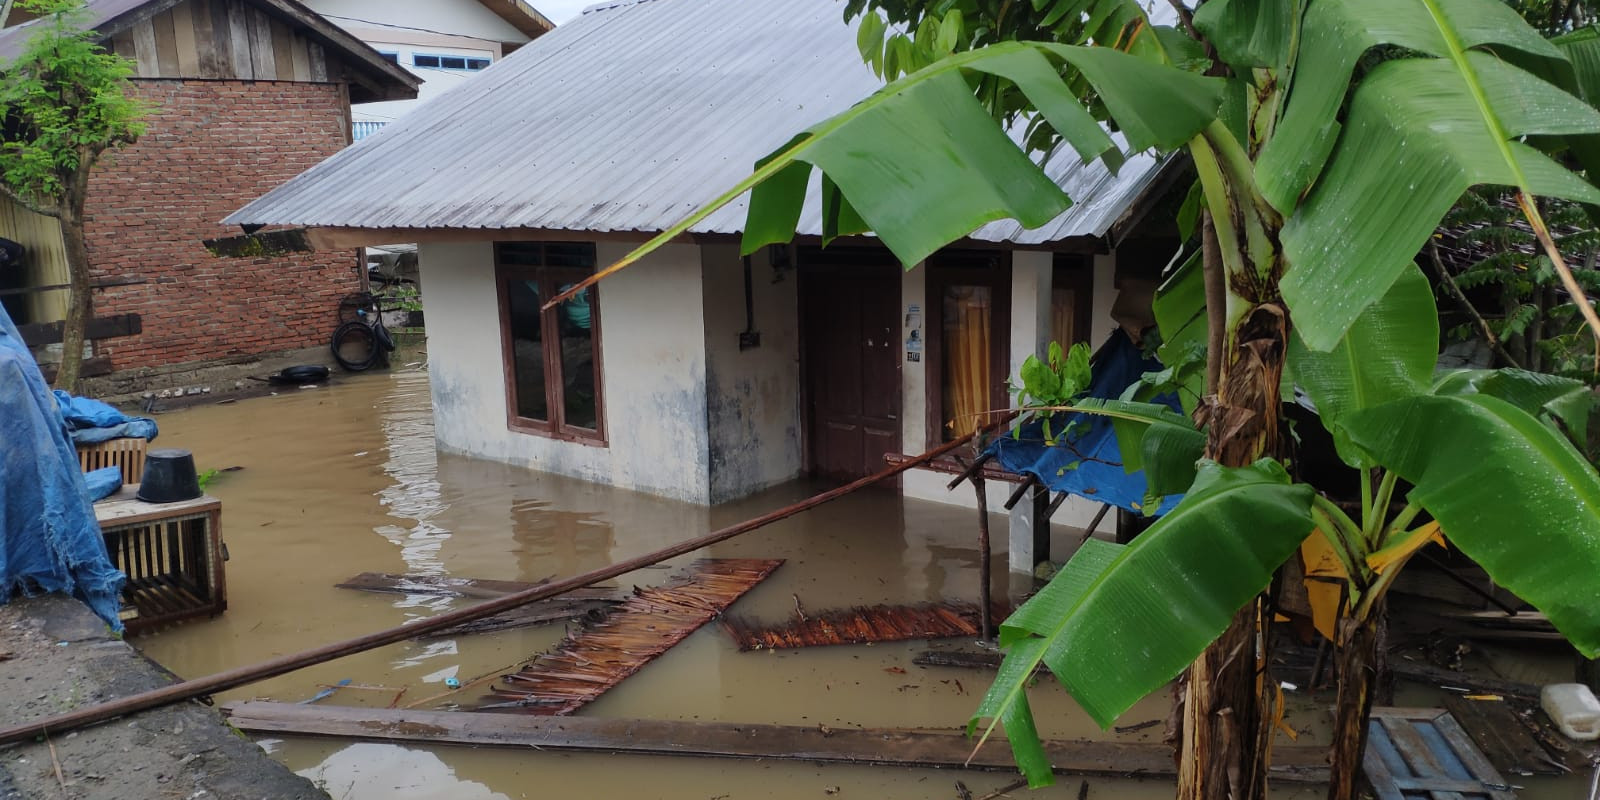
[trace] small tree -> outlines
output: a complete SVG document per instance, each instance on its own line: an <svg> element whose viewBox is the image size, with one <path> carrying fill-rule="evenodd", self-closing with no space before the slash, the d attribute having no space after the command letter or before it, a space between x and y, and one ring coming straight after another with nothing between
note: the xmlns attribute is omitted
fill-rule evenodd
<svg viewBox="0 0 1600 800"><path fill-rule="evenodd" d="M30 210L59 220L70 277L70 302L64 329L62 358L55 385L72 391L77 385L88 320L91 316L90 273L84 230L84 212L90 171L105 151L135 141L143 132L144 105L129 95L130 61L101 49L93 32L82 28L78 0L18 0L17 7L40 16L21 54L0 69L0 193Z"/></svg>

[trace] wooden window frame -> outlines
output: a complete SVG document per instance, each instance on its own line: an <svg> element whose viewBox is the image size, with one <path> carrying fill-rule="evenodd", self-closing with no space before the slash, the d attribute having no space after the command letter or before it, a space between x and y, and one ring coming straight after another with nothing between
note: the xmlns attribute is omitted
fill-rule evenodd
<svg viewBox="0 0 1600 800"><path fill-rule="evenodd" d="M507 428L511 431L599 447L608 447L604 391L603 334L598 286L590 287L590 311L594 353L596 424L594 430L568 425L565 420L566 409L562 394L565 384L562 371L558 314L541 313L541 337L546 399L550 420L539 420L521 416L518 410L514 344L511 333L510 302L507 292L507 281L514 278L531 279L538 281L541 298L553 297L564 276L575 277L592 274L593 267L508 264L502 260L502 243L494 245L494 267L501 345L503 380L505 387ZM517 242L519 248L542 243Z"/></svg>
<svg viewBox="0 0 1600 800"><path fill-rule="evenodd" d="M1091 257L1082 254L1058 253L1053 257L1052 276L1052 307L1054 302L1054 290L1059 287L1071 288L1074 293L1073 326L1073 342L1061 342L1063 348L1068 348L1075 342L1086 342L1093 350L1094 344L1090 341L1092 334L1092 325L1094 278Z"/></svg>
<svg viewBox="0 0 1600 800"><path fill-rule="evenodd" d="M925 377L927 447L931 449L944 443L943 374L944 290L953 285L989 286L993 300L990 362L1000 380L992 381L990 403L992 409L1004 409L1010 402L1005 383L1009 376L1011 313L1012 257L1011 251L949 251L935 254L926 262L925 313Z"/></svg>

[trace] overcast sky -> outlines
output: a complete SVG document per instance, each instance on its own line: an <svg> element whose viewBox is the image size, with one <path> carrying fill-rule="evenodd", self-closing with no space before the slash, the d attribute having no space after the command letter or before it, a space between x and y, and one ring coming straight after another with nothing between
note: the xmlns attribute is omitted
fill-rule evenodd
<svg viewBox="0 0 1600 800"><path fill-rule="evenodd" d="M534 7L557 24L565 23L578 16L584 8L594 4L600 0L533 0Z"/></svg>

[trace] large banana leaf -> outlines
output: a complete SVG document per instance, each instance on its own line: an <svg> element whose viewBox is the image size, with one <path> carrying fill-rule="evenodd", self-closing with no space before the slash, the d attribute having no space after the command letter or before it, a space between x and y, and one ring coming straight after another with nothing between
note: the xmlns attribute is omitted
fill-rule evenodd
<svg viewBox="0 0 1600 800"><path fill-rule="evenodd" d="M1600 477L1564 437L1531 415L1500 399L1479 394L1453 397L1413 397L1352 414L1344 423L1354 443L1414 486L1408 498L1434 515L1453 543L1482 566L1495 581L1538 608L1588 657L1600 656Z"/></svg>
<svg viewBox="0 0 1600 800"><path fill-rule="evenodd" d="M1600 191L1514 137L1535 134L1563 135L1600 130L1600 113L1575 98L1486 53L1463 52L1460 59L1403 59L1384 63L1371 72L1356 91L1339 146L1312 194L1283 228L1282 241L1292 266L1279 285L1303 342L1315 351L1332 349L1363 310L1386 294L1454 202L1470 186L1486 183L1518 186L1534 193L1590 202L1600 201ZM1301 63L1301 73L1315 69L1313 64Z"/></svg>
<svg viewBox="0 0 1600 800"><path fill-rule="evenodd" d="M1162 341L1158 354L1164 365L1172 366L1197 353L1204 353L1208 343L1208 319L1206 314L1201 253L1197 252L1160 286L1153 300L1152 309ZM1186 391L1178 392L1185 412L1193 414L1199 397L1205 394L1205 372L1195 370L1184 384Z"/></svg>
<svg viewBox="0 0 1600 800"><path fill-rule="evenodd" d="M1351 445L1339 425L1345 414L1426 392L1436 363L1439 341L1439 325L1431 284L1416 265L1406 268L1382 300L1365 310L1331 352L1309 350L1295 333L1287 355L1294 382L1306 391L1315 403L1323 425L1331 432L1342 460L1354 467L1370 467L1361 451Z"/></svg>
<svg viewBox="0 0 1600 800"><path fill-rule="evenodd" d="M1446 375L1437 381L1431 393L1440 396L1462 395L1480 393L1501 399L1549 423L1568 436L1580 448L1587 445L1589 420L1600 400L1586 383L1574 379L1516 369L1497 369L1493 370L1461 370Z"/></svg>
<svg viewBox="0 0 1600 800"><path fill-rule="evenodd" d="M1293 28L1297 21L1295 4L1281 0L1210 0L1196 10L1192 22L1215 48L1222 59L1233 66L1273 68L1281 67L1287 62Z"/></svg>
<svg viewBox="0 0 1600 800"><path fill-rule="evenodd" d="M1560 59L1562 55L1501 0L1326 0L1310 3L1304 17L1294 83L1288 104L1272 138L1263 148L1257 163L1257 180L1264 197L1287 215L1317 176L1333 148L1340 128L1336 115L1345 98L1357 62L1369 49L1385 43L1432 56L1446 56L1450 48L1445 36L1453 36L1465 49L1494 44L1550 59Z"/></svg>
<svg viewBox="0 0 1600 800"><path fill-rule="evenodd" d="M1074 567L1076 556L1057 577L1002 624L1001 641L1009 650L1006 666L981 703L973 719L988 718L1006 723L1013 743L1023 738L1012 724L1020 724L1028 676L1042 660L1097 723L1106 727L1138 700L1170 681L1225 629L1238 609L1268 585L1276 568L1293 553L1312 528L1310 486L1292 484L1281 464L1265 459L1247 468L1230 469L1206 462L1185 500L1129 545L1108 557L1102 545L1085 552L1090 563ZM1018 762L1032 781L1040 766L1029 753L1017 752Z"/></svg>
<svg viewBox="0 0 1600 800"><path fill-rule="evenodd" d="M915 264L948 243L995 219L1013 218L1030 228L1045 224L1071 202L995 123L973 94L962 71L989 73L1011 81L1085 159L1110 151L1113 142L1069 90L1053 60L1067 63L1096 89L1133 149L1178 147L1213 118L1220 99L1220 82L1114 50L1039 43L1005 42L954 56L895 82L851 110L822 123L759 165L757 175L742 188L772 177L752 194L743 250L747 253L792 236L812 164L836 185L866 228L875 232L906 266Z"/></svg>

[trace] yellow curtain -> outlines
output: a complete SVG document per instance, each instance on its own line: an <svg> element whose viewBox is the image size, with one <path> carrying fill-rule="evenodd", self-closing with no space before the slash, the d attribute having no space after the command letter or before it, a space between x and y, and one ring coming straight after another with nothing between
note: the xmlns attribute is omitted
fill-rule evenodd
<svg viewBox="0 0 1600 800"><path fill-rule="evenodd" d="M1063 348L1068 348L1077 341L1075 320L1076 298L1074 290L1065 288L1054 288L1052 292L1051 317L1051 340L1060 343Z"/></svg>
<svg viewBox="0 0 1600 800"><path fill-rule="evenodd" d="M990 365L991 305L989 288L978 286L952 286L947 289L944 300L944 393L944 414L947 424L947 436L954 438L973 432L985 420L979 415L990 409L991 374Z"/></svg>

